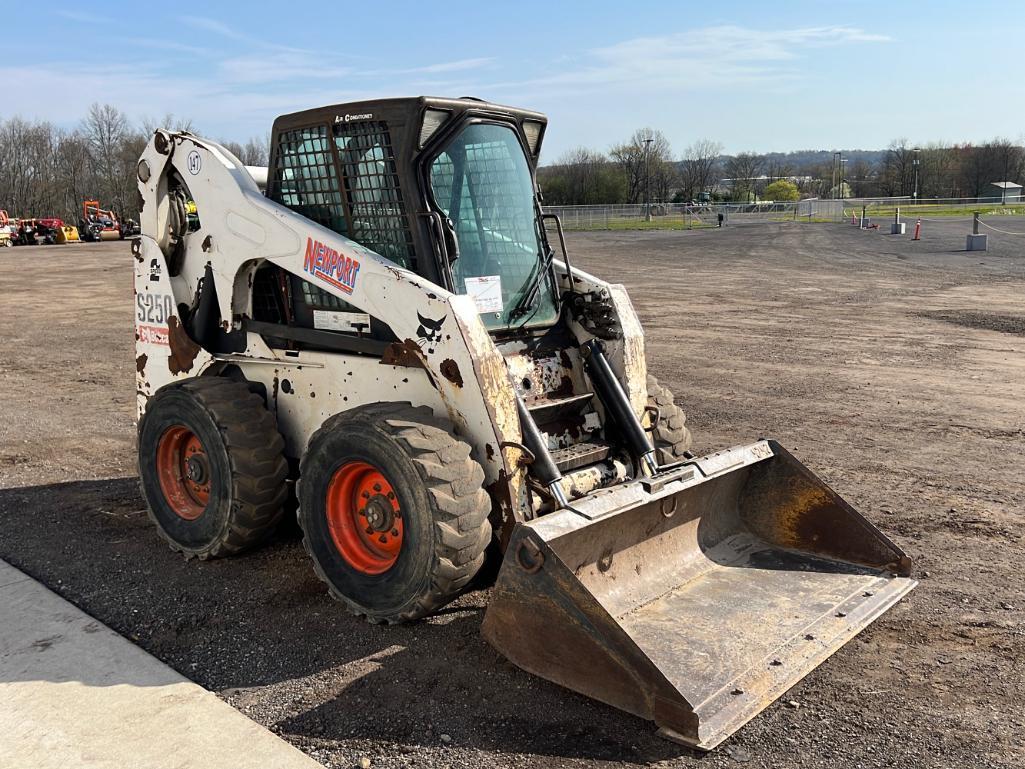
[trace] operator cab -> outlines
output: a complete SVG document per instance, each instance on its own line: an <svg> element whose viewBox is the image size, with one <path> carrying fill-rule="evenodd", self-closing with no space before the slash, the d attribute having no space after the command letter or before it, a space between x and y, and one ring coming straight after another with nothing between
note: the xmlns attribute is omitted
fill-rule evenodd
<svg viewBox="0 0 1025 769"><path fill-rule="evenodd" d="M485 326L496 335L552 325L559 317L559 301L537 193L535 172L547 119L540 113L492 104L471 98L451 99L420 97L366 101L319 108L278 117L273 126L267 197L454 292L475 298ZM348 309L342 301L293 275L294 306L280 311L298 317L319 308Z"/></svg>

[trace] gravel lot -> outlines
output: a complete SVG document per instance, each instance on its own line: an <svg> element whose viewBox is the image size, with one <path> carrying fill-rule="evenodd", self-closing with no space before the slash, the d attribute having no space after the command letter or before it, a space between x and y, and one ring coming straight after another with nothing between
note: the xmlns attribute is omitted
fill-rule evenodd
<svg viewBox="0 0 1025 769"><path fill-rule="evenodd" d="M135 479L131 269L127 244L116 243L0 250L0 555L328 766L435 767L534 766L795 767L1020 767L1025 750L1022 693L1025 689L1025 470L1025 238L991 233L989 253L963 252L967 221L926 223L922 242L842 225L755 224L718 231L574 233L569 242L575 265L627 284L646 329L650 366L688 411L698 448L711 450L767 436L778 439L911 553L921 585L916 591L712 754L702 756L654 737L651 725L522 673L493 652L478 634L488 591L471 592L439 616L412 626L382 629L351 619L329 599L304 555L293 523L262 549L241 558L188 564L160 543L145 516ZM1025 222L1008 218L1002 228L1025 233Z"/></svg>

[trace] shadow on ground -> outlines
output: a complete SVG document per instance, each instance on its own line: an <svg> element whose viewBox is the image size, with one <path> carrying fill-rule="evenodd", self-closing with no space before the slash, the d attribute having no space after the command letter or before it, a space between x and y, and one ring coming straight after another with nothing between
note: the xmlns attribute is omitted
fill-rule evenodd
<svg viewBox="0 0 1025 769"><path fill-rule="evenodd" d="M295 523L285 525L266 545L245 556L209 562L185 561L161 543L148 520L135 477L0 490L0 556L203 686L218 692L242 711L293 741L384 740L407 752L438 744L439 734L446 733L461 747L536 755L644 762L696 754L655 737L652 725L528 675L513 667L485 643L478 631L488 596L484 589L469 594L431 620L401 627L376 627L349 616L328 595L308 564Z"/></svg>

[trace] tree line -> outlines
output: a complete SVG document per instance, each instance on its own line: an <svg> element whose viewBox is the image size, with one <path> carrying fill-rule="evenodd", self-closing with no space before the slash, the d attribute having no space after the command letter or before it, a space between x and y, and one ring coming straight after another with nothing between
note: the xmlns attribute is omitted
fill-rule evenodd
<svg viewBox="0 0 1025 769"><path fill-rule="evenodd" d="M848 162L840 163L836 153L821 151L723 154L723 146L712 139L696 140L677 156L663 132L643 127L605 152L582 147L571 151L537 171L547 205L569 205L696 201L708 195L715 200L785 199L791 195L810 198L910 196L917 190L919 198L1000 196L992 182L1025 180L1025 147L1001 137L981 144L912 146L906 139L894 140L886 150L843 152ZM14 217L57 217L77 223L83 199L95 199L125 218L138 218L135 170L139 156L155 127L196 131L191 120L168 115L159 120L146 118L133 122L123 110L109 104L93 104L78 125L68 128L18 117L0 118L0 207ZM253 137L243 144L233 141L221 142L247 165L267 165L268 140ZM779 183L790 179L793 189Z"/></svg>
<svg viewBox="0 0 1025 769"><path fill-rule="evenodd" d="M914 191L916 168L918 179L918 197L923 198L945 197L956 198L991 197L1000 193L992 183L1007 181L1022 183L1025 176L1025 149L1019 144L1006 139L998 138L978 145L969 144L949 146L934 144L919 148L912 147L905 139L895 140L885 152L880 163L875 168L856 165L848 174L853 193L861 195L875 195L877 190L886 196L911 195Z"/></svg>
<svg viewBox="0 0 1025 769"><path fill-rule="evenodd" d="M636 130L628 140L614 145L606 152L585 148L570 150L552 164L541 167L538 172L546 205L577 205L658 202L692 202L708 196L713 200L740 201L763 199L912 196L917 191L918 198L960 198L999 197L1001 191L991 185L1002 180L1025 184L1025 146L1001 137L979 144L913 146L905 139L896 139L885 150L832 152L812 150L788 153L741 152L734 155L723 154L721 144L706 138L693 143L676 156L663 132L648 128Z"/></svg>
<svg viewBox="0 0 1025 769"><path fill-rule="evenodd" d="M120 108L107 104L93 104L84 118L73 128L61 127L48 121L28 120L16 116L0 120L0 205L11 217L28 218L57 217L74 224L78 222L83 200L99 200L102 207L112 210L121 217L138 219L139 207L135 172L140 155L153 132L157 127L194 131L191 120L168 115L159 120L147 118L134 122ZM231 141L221 143L247 165L267 165L268 145L267 139L253 138L242 144Z"/></svg>
<svg viewBox="0 0 1025 769"><path fill-rule="evenodd" d="M570 205L640 203L647 200L668 201L676 197L691 199L712 185L721 165L722 145L710 140L700 140L686 148L680 160L675 159L669 141L661 131L648 128L637 129L627 141L613 145L607 153L586 148L579 148L568 152L555 163L538 169L538 175L546 205Z"/></svg>

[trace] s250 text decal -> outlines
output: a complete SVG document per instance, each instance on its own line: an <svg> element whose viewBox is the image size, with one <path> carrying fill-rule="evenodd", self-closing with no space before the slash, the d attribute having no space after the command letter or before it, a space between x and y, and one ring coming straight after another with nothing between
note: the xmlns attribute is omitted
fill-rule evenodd
<svg viewBox="0 0 1025 769"><path fill-rule="evenodd" d="M136 336L139 343L168 346L168 323L170 318L175 312L175 306L173 298L169 295L145 292L136 294Z"/></svg>
<svg viewBox="0 0 1025 769"><path fill-rule="evenodd" d="M361 265L359 261L343 254L328 246L308 237L305 253L303 269L308 273L327 282L346 293L351 294L356 284L358 273Z"/></svg>

